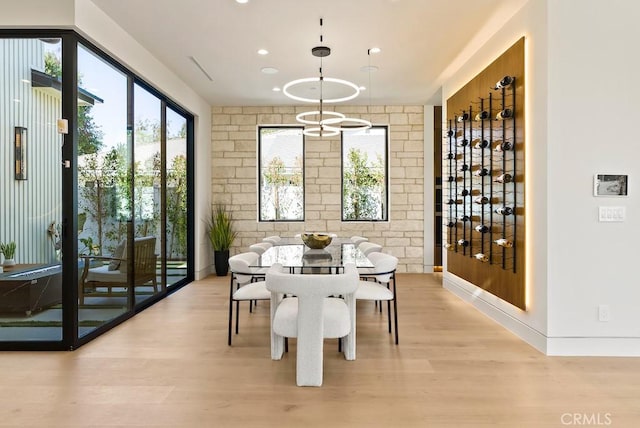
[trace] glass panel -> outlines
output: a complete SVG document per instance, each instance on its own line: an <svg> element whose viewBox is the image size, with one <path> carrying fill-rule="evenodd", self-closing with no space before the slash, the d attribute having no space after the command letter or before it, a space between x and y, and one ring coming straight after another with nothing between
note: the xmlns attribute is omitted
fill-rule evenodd
<svg viewBox="0 0 640 428"><path fill-rule="evenodd" d="M161 215L161 127L161 100L142 87L136 84L134 88L134 204L135 265L134 280L135 301L137 305L154 295L162 285L162 274L161 265L156 256L160 254L161 242L160 227Z"/></svg>
<svg viewBox="0 0 640 428"><path fill-rule="evenodd" d="M62 136L57 133L56 119L61 117L61 39L0 39L0 166L0 240L2 252L0 258L0 341L62 341L62 280L59 227L61 220L61 154Z"/></svg>
<svg viewBox="0 0 640 428"><path fill-rule="evenodd" d="M131 219L130 200L130 161L127 131L127 77L84 47L78 46L78 83L79 87L78 124L78 252L81 257L82 271L79 288L79 336L83 336L97 327L127 311L129 306L127 271L129 267L127 249L127 227Z"/></svg>
<svg viewBox="0 0 640 428"><path fill-rule="evenodd" d="M187 277L187 144L186 140L187 126L187 119L171 109L167 109L166 140L167 165L166 186L166 214L167 226L166 235L167 283L168 287Z"/></svg>
<svg viewBox="0 0 640 428"><path fill-rule="evenodd" d="M374 127L370 129L358 131L344 131L342 137L343 193L343 220L387 220L387 214L387 127Z"/></svg>
<svg viewBox="0 0 640 428"><path fill-rule="evenodd" d="M304 184L303 169L304 141L302 129L297 127L261 127L259 134L259 147L260 175L259 179L260 199L260 221L300 221L304 219Z"/></svg>

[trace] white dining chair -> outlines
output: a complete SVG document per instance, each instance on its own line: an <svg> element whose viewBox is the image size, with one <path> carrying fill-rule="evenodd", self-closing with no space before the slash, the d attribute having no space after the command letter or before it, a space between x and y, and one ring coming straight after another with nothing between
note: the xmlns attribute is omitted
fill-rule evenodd
<svg viewBox="0 0 640 428"><path fill-rule="evenodd" d="M368 242L363 242L358 245L358 247L362 252L365 256L370 256L368 255L374 252L381 252L383 247L381 245L366 241Z"/></svg>
<svg viewBox="0 0 640 428"><path fill-rule="evenodd" d="M347 263L342 274L287 274L282 271L282 266L278 264L273 265L266 274L266 288L272 292L271 303L271 355L273 360L281 360L284 350L284 338L297 337L296 376L297 386L321 386L323 381L323 346L324 338L344 338L343 346L345 358L350 361L356 359L356 345L355 341L356 327L354 293L358 286L358 274L354 264ZM283 298L286 293L297 296ZM340 295L345 298L330 297Z"/></svg>
<svg viewBox="0 0 640 428"><path fill-rule="evenodd" d="M257 243L250 245L249 250L256 253L259 255L261 255L267 250L273 246L274 245L269 242L259 242L261 243Z"/></svg>
<svg viewBox="0 0 640 428"><path fill-rule="evenodd" d="M350 239L352 242L356 247L360 245L362 242L366 242L370 240L369 239L365 237L355 235L357 236L352 236Z"/></svg>
<svg viewBox="0 0 640 428"><path fill-rule="evenodd" d="M274 235L273 236L269 236L262 239L264 240L261 241L269 243L275 246L276 245L280 244L282 242L282 238L280 236Z"/></svg>
<svg viewBox="0 0 640 428"><path fill-rule="evenodd" d="M235 322L235 333L238 334L239 328L239 303L242 301L249 301L251 313L253 301L262 300L270 300L271 294L266 288L264 280L265 270L257 268L252 268L251 265L257 261L259 255L254 252L247 252L235 255L229 258L229 266L231 274L230 284L229 303L228 338L228 345L231 346L232 342L232 328L233 310L234 302L236 307Z"/></svg>
<svg viewBox="0 0 640 428"><path fill-rule="evenodd" d="M379 252L374 252L367 257L375 266L360 280L355 294L356 300L366 300L378 302L387 301L388 330L391 335L392 331L391 324L391 302L393 302L393 307L395 338L395 344L399 344L398 329L396 279L395 273L398 263L398 259L391 255Z"/></svg>

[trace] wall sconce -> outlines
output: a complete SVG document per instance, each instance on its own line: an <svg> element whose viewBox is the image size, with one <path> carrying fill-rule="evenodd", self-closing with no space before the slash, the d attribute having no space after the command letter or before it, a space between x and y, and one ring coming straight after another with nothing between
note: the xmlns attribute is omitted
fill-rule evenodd
<svg viewBox="0 0 640 428"><path fill-rule="evenodd" d="M26 163L27 159L26 153L27 133L27 128L23 127L15 127L15 180L27 180L27 167Z"/></svg>

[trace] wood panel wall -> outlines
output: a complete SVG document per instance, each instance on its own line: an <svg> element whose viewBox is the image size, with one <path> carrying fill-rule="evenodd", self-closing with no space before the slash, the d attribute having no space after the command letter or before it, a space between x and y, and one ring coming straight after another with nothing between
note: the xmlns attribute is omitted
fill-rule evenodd
<svg viewBox="0 0 640 428"><path fill-rule="evenodd" d="M471 221L464 224L448 215L446 205L442 205L445 225L450 221L457 222L454 227L445 228L444 235L450 248L447 254L447 270L494 295L526 311L525 254L525 228L526 224L524 204L525 176L525 93L524 38L521 38L503 54L447 100L447 115L445 126L455 127L456 120L463 112L471 110L474 115L479 111L481 99L487 100L490 94L494 97L499 96L500 92L492 88L505 76L515 76L515 83L512 90L515 91L515 114L512 122L515 130L515 147L513 153L514 182L510 188L510 194L506 198L514 198L514 215L507 220L512 222L514 248L505 250L506 258L502 259L503 249L492 242L486 243L487 238L472 229L480 223L476 204L471 203L472 212ZM462 234L461 228L471 232L471 249L462 247L451 240ZM499 191L489 195L491 212L505 203ZM485 238L484 248L486 253L492 252L492 259L488 262L482 262L474 257ZM499 239L504 232L499 222L493 222L492 240ZM453 188L460 179L459 175L454 182L447 185L443 195L443 201L448 200ZM491 126L500 126L495 119L496 114L500 111L493 102L494 107L490 114L492 121ZM503 172L492 163L491 180ZM477 158L471 158L471 172L476 170L480 167ZM444 154L450 150L449 141L445 136L443 148ZM446 160L443 170L443 177L447 177L449 173ZM490 148L484 150L493 150L497 142L492 140ZM471 120L468 125L473 129L477 126ZM507 91L507 97L513 94Z"/></svg>

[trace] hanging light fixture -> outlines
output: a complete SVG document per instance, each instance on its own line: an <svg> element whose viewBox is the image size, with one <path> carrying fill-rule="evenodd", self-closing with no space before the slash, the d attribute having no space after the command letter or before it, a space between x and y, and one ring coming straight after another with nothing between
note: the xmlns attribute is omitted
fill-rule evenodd
<svg viewBox="0 0 640 428"><path fill-rule="evenodd" d="M312 55L320 59L319 76L294 80L284 85L282 92L288 97L299 102L316 103L320 106L317 110L302 112L296 116L296 121L311 126L304 129L303 133L308 136L321 137L327 137L339 135L343 130L358 130L371 128L372 124L367 120L347 117L342 113L324 110L324 104L332 104L349 101L357 97L360 93L360 88L355 84L346 80L328 77L324 77L322 59L330 55L331 51L329 47L321 45L312 48ZM319 96L314 98L296 95L290 90L300 85L318 82ZM323 97L324 86L328 83L346 89L347 94L328 98ZM322 31L323 20L321 17L320 26ZM321 32L320 42L323 43L323 36Z"/></svg>

